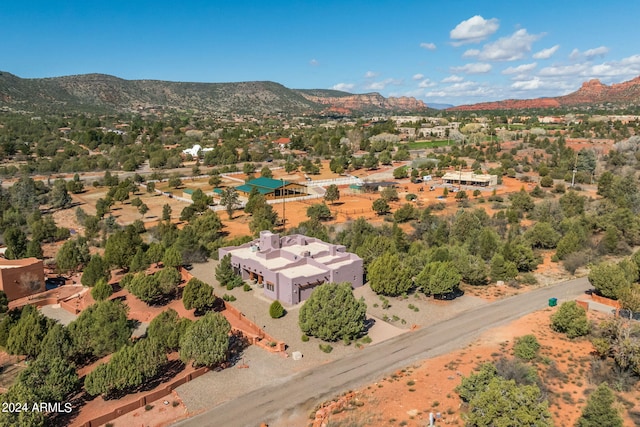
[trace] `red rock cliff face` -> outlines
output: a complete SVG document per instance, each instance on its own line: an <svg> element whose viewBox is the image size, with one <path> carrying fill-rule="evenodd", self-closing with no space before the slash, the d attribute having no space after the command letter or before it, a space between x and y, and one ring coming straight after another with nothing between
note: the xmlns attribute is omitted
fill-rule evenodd
<svg viewBox="0 0 640 427"><path fill-rule="evenodd" d="M427 105L423 102L412 97L392 97L386 98L377 93L371 93L367 94L355 94L350 96L336 97L323 97L306 94L302 95L309 100L321 104L326 105L333 109L362 110L369 110L373 109L384 110L409 110L414 111L428 109Z"/></svg>
<svg viewBox="0 0 640 427"><path fill-rule="evenodd" d="M579 90L568 95L551 98L542 98L526 100L508 100L453 107L448 110L490 110L513 109L542 108L608 103L621 104L640 103L640 76L629 81L608 86L595 79L583 83Z"/></svg>

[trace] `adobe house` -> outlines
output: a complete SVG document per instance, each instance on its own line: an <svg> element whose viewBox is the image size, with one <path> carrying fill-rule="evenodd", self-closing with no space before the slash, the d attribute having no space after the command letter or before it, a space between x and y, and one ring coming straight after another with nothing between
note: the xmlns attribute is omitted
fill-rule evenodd
<svg viewBox="0 0 640 427"><path fill-rule="evenodd" d="M42 260L35 258L26 258L24 259L12 260L0 259L0 289L5 292L9 301L14 300L45 291L44 265Z"/></svg>
<svg viewBox="0 0 640 427"><path fill-rule="evenodd" d="M235 188L247 198L253 188L256 188L260 194L264 195L267 200L277 199L307 195L307 186L283 180L272 179L270 178L260 177L249 181Z"/></svg>
<svg viewBox="0 0 640 427"><path fill-rule="evenodd" d="M347 252L345 246L327 243L318 239L298 234L281 237L269 231L261 231L258 239L239 246L219 248L219 258L231 254L231 263L235 271L244 279L254 280L264 286L263 292L269 299L278 300L289 305L295 305L307 299L315 287L327 282L350 282L354 289L364 284L363 260L355 254Z"/></svg>

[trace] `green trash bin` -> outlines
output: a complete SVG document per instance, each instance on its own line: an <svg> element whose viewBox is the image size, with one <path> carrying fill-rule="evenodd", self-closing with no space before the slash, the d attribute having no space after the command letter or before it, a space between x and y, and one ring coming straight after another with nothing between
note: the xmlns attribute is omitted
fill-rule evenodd
<svg viewBox="0 0 640 427"><path fill-rule="evenodd" d="M557 298L550 298L548 302L550 308L551 307L555 307L557 304Z"/></svg>

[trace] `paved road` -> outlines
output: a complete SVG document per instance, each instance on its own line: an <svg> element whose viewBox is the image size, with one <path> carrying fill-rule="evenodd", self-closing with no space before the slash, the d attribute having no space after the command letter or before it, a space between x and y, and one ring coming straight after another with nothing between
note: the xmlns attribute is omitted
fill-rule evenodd
<svg viewBox="0 0 640 427"><path fill-rule="evenodd" d="M507 323L524 315L547 306L549 298L556 297L561 302L572 299L584 293L590 286L586 278L579 278L522 294L469 310L454 318L408 334L404 334L376 345L368 347L353 356L335 361L280 380L213 408L204 413L175 424L182 427L223 426L240 427L244 426L257 427L262 422L271 422L288 418L299 419L300 414L307 415L316 404L334 397L345 391L357 388L375 381L387 374L420 360L447 353L472 342L483 331Z"/></svg>

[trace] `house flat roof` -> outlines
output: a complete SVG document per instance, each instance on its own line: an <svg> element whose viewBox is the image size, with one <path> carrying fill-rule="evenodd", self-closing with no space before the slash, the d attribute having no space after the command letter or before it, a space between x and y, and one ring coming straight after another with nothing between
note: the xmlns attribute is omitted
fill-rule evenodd
<svg viewBox="0 0 640 427"><path fill-rule="evenodd" d="M307 264L295 266L283 269L278 272L289 278L303 277L307 277L320 274L326 273L330 270L327 267L323 268L313 265Z"/></svg>

